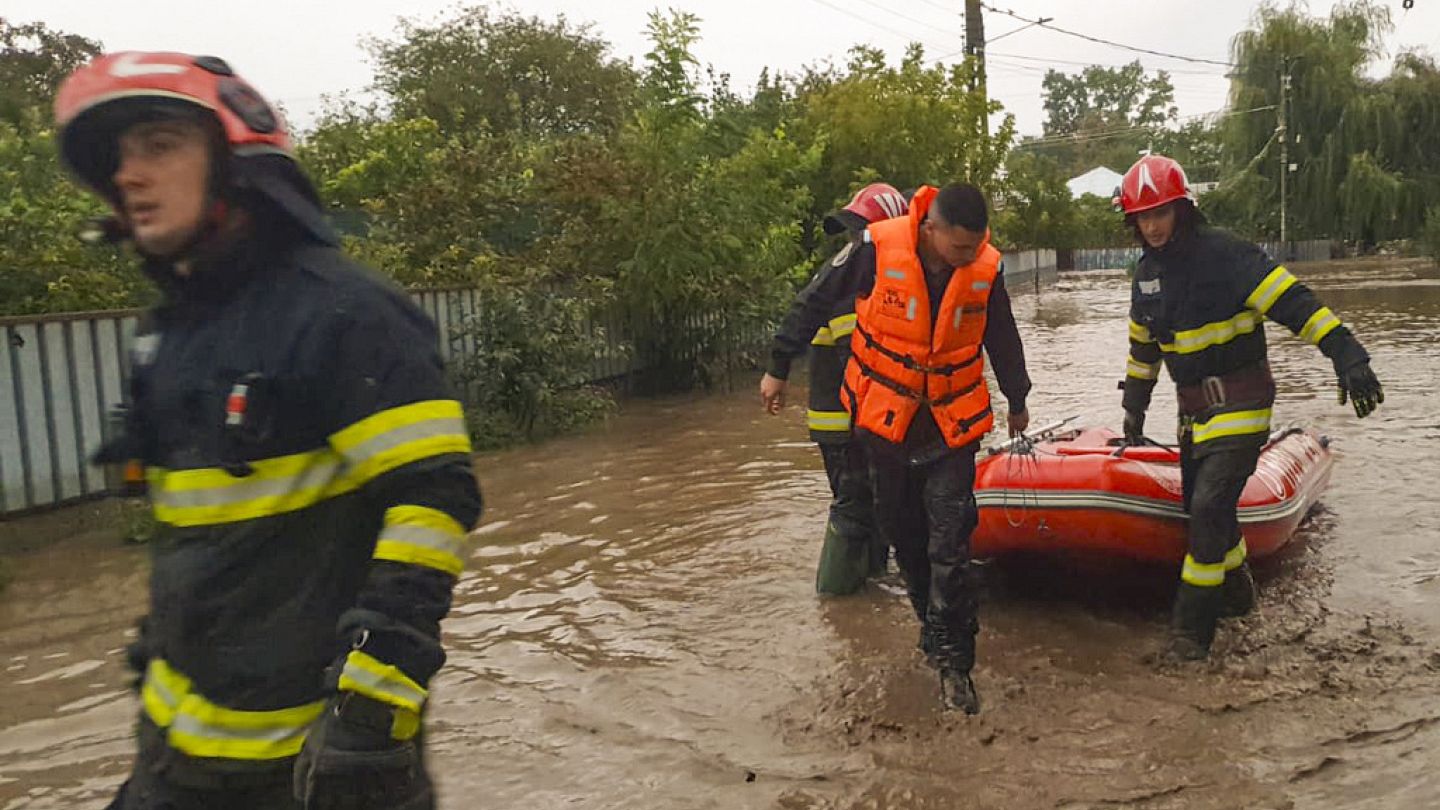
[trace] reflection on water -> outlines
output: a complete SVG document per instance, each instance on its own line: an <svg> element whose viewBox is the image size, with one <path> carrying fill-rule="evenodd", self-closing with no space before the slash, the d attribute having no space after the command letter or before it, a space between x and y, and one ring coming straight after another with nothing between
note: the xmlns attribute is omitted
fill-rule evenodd
<svg viewBox="0 0 1440 810"><path fill-rule="evenodd" d="M779 420L761 415L748 381L734 394L637 403L597 434L479 459L490 509L445 628L451 658L435 684L434 759L446 808L835 808L1340 806L1390 790L1403 807L1440 804L1440 786L1409 749L1440 744L1440 731L1423 722L1438 690L1419 639L1440 629L1440 513L1432 497L1440 429L1433 404L1440 373L1440 275L1416 264L1297 267L1360 335L1387 389L1386 405L1364 423L1334 402L1334 371L1314 349L1271 326L1272 360L1280 387L1277 420L1312 423L1335 439L1339 460L1322 513L1302 530L1302 541L1264 569L1262 614L1226 631L1212 669L1155 674L1139 657L1160 632L1173 573L1140 567L1085 569L1055 560L987 567L979 681L987 711L974 721L937 713L934 678L914 653L915 627L893 580L855 599L817 600L812 581L827 493L817 454L804 438L802 391ZM100 807L127 767L130 719L136 707L118 661L144 589L143 552L81 539L22 557L0 613L0 809ZM1014 291L1036 389L1029 404L1036 424L1065 415L1118 427L1128 286L1118 271L1067 275L1040 293ZM1174 408L1173 390L1162 384L1152 408L1156 425ZM1401 729L1353 739L1344 735L1386 723ZM1297 777L1329 756L1337 763Z"/></svg>

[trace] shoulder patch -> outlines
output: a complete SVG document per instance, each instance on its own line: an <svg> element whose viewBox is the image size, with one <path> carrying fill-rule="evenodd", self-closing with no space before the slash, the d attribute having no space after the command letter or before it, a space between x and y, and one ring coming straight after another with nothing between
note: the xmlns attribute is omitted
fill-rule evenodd
<svg viewBox="0 0 1440 810"><path fill-rule="evenodd" d="M1158 278L1149 280L1138 280L1137 285L1140 293L1147 295L1154 295L1159 293L1161 289L1161 283Z"/></svg>
<svg viewBox="0 0 1440 810"><path fill-rule="evenodd" d="M832 261L832 266L838 267L843 265L850 257L854 253L855 243L849 242L836 254Z"/></svg>

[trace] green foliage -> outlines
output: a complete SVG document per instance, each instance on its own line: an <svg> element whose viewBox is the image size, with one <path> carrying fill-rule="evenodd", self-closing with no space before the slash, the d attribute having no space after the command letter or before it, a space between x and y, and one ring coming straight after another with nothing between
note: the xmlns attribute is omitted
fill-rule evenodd
<svg viewBox="0 0 1440 810"><path fill-rule="evenodd" d="M1297 169L1290 174L1287 207L1291 238L1339 237L1367 244L1414 235L1422 228L1425 208L1440 201L1440 174L1434 170L1434 156L1440 153L1440 71L1433 59L1413 52L1399 54L1388 76L1372 80L1368 72L1381 51L1381 37L1392 28L1389 10L1381 3L1361 0L1336 5L1328 18L1310 16L1301 6L1262 6L1253 28L1235 37L1236 77L1232 85L1232 108L1244 110L1281 104L1281 76L1288 71L1292 78L1287 111L1289 160ZM1214 218L1251 234L1279 234L1280 143L1273 111L1229 117L1223 127L1225 181L1207 204Z"/></svg>
<svg viewBox="0 0 1440 810"><path fill-rule="evenodd" d="M1076 176L1101 165L1123 172L1144 148L1170 154L1165 148L1183 137L1189 140L1204 133L1204 127L1191 127L1184 137L1168 127L1175 119L1174 90L1167 72L1161 71L1148 77L1139 60L1121 67L1089 66L1074 75L1048 69L1042 83L1046 116L1043 137L1027 144L1024 148L1054 159L1065 178Z"/></svg>
<svg viewBox="0 0 1440 810"><path fill-rule="evenodd" d="M481 285L482 312L465 323L452 338L471 348L456 370L456 381L467 394L468 420L477 448L487 449L573 430L605 416L613 409L613 401L604 390L587 385L605 334L590 324L589 304L578 298L559 294L542 286L488 281Z"/></svg>
<svg viewBox="0 0 1440 810"><path fill-rule="evenodd" d="M56 31L41 23L15 24L0 16L0 122L19 123L30 111L39 110L46 112L60 83L69 73L101 52L101 43L80 36Z"/></svg>
<svg viewBox="0 0 1440 810"><path fill-rule="evenodd" d="M147 286L135 268L135 263L111 248L87 246L77 238L78 227L88 218L104 211L94 198L77 187L60 167L53 142L53 133L41 123L49 116L32 107L15 122L0 120L0 315L109 309L131 306L143 300Z"/></svg>
<svg viewBox="0 0 1440 810"><path fill-rule="evenodd" d="M635 76L628 65L609 56L609 44L593 35L588 25L572 26L563 16L552 22L511 13L497 15L481 5L460 10L454 18L428 25L403 20L397 39L376 39L368 43L377 68L376 85L389 96L398 118L430 118L448 135L479 131L519 133L528 137L613 131L624 121L634 95Z"/></svg>
<svg viewBox="0 0 1440 810"><path fill-rule="evenodd" d="M815 200L811 222L818 222L822 214L848 199L859 186L879 178L901 188L966 180L993 192L1015 136L1014 116L1005 115L993 133L987 133L987 118L1001 111L999 103L970 92L974 68L972 61L949 67L937 63L927 66L922 47L913 44L897 66L887 65L882 52L866 47L853 48L847 74L809 75L800 85L808 88L799 104L803 110L794 128L799 142L823 146L820 164L811 185Z"/></svg>
<svg viewBox="0 0 1440 810"><path fill-rule="evenodd" d="M1430 206L1426 214L1425 223L1421 236L1421 242L1428 255L1437 261L1440 261L1440 205Z"/></svg>
<svg viewBox="0 0 1440 810"><path fill-rule="evenodd" d="M99 52L100 44L84 38L54 31L39 23L15 26L0 17L0 315L103 309L131 306L143 299L146 286L130 262L111 249L85 246L76 235L83 221L105 209L71 181L59 164L49 106L59 82L70 71Z"/></svg>

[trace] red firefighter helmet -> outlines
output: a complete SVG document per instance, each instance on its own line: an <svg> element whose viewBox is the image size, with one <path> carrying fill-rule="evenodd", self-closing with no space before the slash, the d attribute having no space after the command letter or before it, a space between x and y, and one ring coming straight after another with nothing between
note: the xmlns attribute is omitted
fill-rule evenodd
<svg viewBox="0 0 1440 810"><path fill-rule="evenodd" d="M1125 174L1120 187L1120 207L1127 216L1159 207L1176 200L1185 199L1193 203L1195 198L1182 167L1173 159L1152 153L1139 159Z"/></svg>
<svg viewBox="0 0 1440 810"><path fill-rule="evenodd" d="M220 58L165 52L146 53L129 51L103 55L75 71L60 87L55 104L61 156L65 163L81 180L108 198L114 198L112 177L117 167L117 140L126 127L141 121L206 111L218 120L229 148L236 153L290 153L290 140L283 121L272 107Z"/></svg>
<svg viewBox="0 0 1440 810"><path fill-rule="evenodd" d="M841 209L826 216L823 223L824 231L831 236L849 230L861 230L868 224L905 214L908 209L908 201L895 187L885 183L872 183L859 190L848 204Z"/></svg>
<svg viewBox="0 0 1440 810"><path fill-rule="evenodd" d="M73 72L61 86L54 103L62 162L83 182L118 207L119 201L113 178L119 164L118 140L127 128L141 122L178 118L215 120L230 158L215 171L220 186L211 191L222 196L230 190L245 189L267 198L320 242L335 243L335 238L313 186L293 158L289 134L281 115L221 58L180 53L127 51L103 55ZM116 225L112 239L123 236L124 228Z"/></svg>

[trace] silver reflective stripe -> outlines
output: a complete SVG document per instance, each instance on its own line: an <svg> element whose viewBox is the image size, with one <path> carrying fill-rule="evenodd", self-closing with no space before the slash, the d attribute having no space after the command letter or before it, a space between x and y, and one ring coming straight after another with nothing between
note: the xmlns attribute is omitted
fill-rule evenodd
<svg viewBox="0 0 1440 810"><path fill-rule="evenodd" d="M294 475L250 480L239 478L223 487L174 490L163 486L151 489L153 501L159 506L170 508L214 507L238 504L269 497L278 497L297 492L326 488L336 479L344 466L343 461L327 452L316 456L316 462Z"/></svg>
<svg viewBox="0 0 1440 810"><path fill-rule="evenodd" d="M425 526L406 524L388 526L383 529L379 541L392 541L425 547L449 554L458 556L465 535L456 535Z"/></svg>
<svg viewBox="0 0 1440 810"><path fill-rule="evenodd" d="M421 421L413 424L388 430L353 447L345 452L346 459L356 465L396 448L415 441L442 436L466 436L467 432L462 420L454 417L443 417Z"/></svg>
<svg viewBox="0 0 1440 810"><path fill-rule="evenodd" d="M954 328L958 330L962 322L963 308L961 307L957 307L954 314L953 323Z"/></svg>
<svg viewBox="0 0 1440 810"><path fill-rule="evenodd" d="M991 286L990 282L982 280L980 281L976 281L972 283L972 290L980 290L989 289Z"/></svg>
<svg viewBox="0 0 1440 810"><path fill-rule="evenodd" d="M887 277L893 279L902 280L906 277L904 272L894 269L886 269L884 272Z"/></svg>
<svg viewBox="0 0 1440 810"><path fill-rule="evenodd" d="M347 661L343 674L347 678L376 693L392 696L411 706L423 705L427 697L425 692L383 677Z"/></svg>
<svg viewBox="0 0 1440 810"><path fill-rule="evenodd" d="M171 726L171 731L206 739L217 739L277 743L295 739L303 736L308 728L309 722L301 725L281 724L258 728L245 728L220 726L208 724L188 714L178 713Z"/></svg>
<svg viewBox="0 0 1440 810"><path fill-rule="evenodd" d="M151 689L155 694L172 712L178 708L180 701L180 696L174 693L164 682L164 678L148 673L144 683L145 687ZM151 664L152 670L155 665Z"/></svg>
<svg viewBox="0 0 1440 810"><path fill-rule="evenodd" d="M912 296L909 300L907 308L907 320L915 320L917 311L918 299Z"/></svg>

